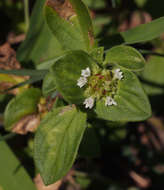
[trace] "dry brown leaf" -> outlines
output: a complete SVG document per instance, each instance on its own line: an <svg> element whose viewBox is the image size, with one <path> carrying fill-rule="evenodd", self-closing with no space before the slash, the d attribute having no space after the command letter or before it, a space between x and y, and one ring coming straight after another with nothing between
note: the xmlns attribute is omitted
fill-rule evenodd
<svg viewBox="0 0 164 190"><path fill-rule="evenodd" d="M34 181L36 186L38 190L59 190L60 187L62 183L62 180L60 180L53 184L48 186L45 186L39 173L35 178Z"/></svg>
<svg viewBox="0 0 164 190"><path fill-rule="evenodd" d="M129 21L128 19L124 21L123 22L119 27L119 32L122 32L135 27L141 24L144 24L149 22L153 19L152 18L149 13L145 12L142 12L136 11L132 13L132 16L131 14Z"/></svg>
<svg viewBox="0 0 164 190"><path fill-rule="evenodd" d="M25 34L16 35L12 32L10 32L7 38L8 43L11 44L17 44L23 41L24 41L25 37Z"/></svg>
<svg viewBox="0 0 164 190"><path fill-rule="evenodd" d="M16 69L16 70L21 68L21 66L19 62L17 61L16 57L16 53L14 49L12 49L9 43L6 43L1 46L0 47L0 69L7 70L9 70ZM14 89L6 92L5 91L15 85L19 83L29 79L29 76L20 76L4 74L0 74L0 75L2 78L0 82L0 93L4 93L3 92L16 95L19 91L19 89L17 88ZM29 86L27 85L23 87L26 88Z"/></svg>
<svg viewBox="0 0 164 190"><path fill-rule="evenodd" d="M0 92L2 92L12 87L14 85L12 83L4 82L0 82ZM17 88L14 89L9 91L6 93L16 95L19 91L19 89Z"/></svg>
<svg viewBox="0 0 164 190"><path fill-rule="evenodd" d="M9 43L6 43L1 46L0 47L0 69L10 70L11 69L19 69L21 68L20 64L17 60L16 57L16 53L14 49L12 49Z"/></svg>
<svg viewBox="0 0 164 190"><path fill-rule="evenodd" d="M134 171L131 171L129 174L131 177L140 188L148 188L151 184L151 183L150 179L149 179L138 174Z"/></svg>
<svg viewBox="0 0 164 190"><path fill-rule="evenodd" d="M20 121L16 123L12 130L12 132L19 134L23 134L22 135L29 133L27 132L34 132L37 128L40 123L40 116L36 114L31 114L33 115L30 115L23 117Z"/></svg>

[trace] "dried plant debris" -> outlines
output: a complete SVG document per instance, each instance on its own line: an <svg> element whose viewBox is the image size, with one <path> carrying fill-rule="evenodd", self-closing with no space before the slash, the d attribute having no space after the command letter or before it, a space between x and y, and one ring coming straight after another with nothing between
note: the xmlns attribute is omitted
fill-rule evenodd
<svg viewBox="0 0 164 190"><path fill-rule="evenodd" d="M10 70L11 69L19 69L21 68L20 64L17 60L16 57L16 53L14 49L12 49L9 43L6 43L1 46L0 47L0 69Z"/></svg>
<svg viewBox="0 0 164 190"><path fill-rule="evenodd" d="M134 171L130 171L130 173L129 174L134 181L137 185L138 187L142 188L146 188L150 187L151 183L150 179L142 176L138 174Z"/></svg>
<svg viewBox="0 0 164 190"><path fill-rule="evenodd" d="M125 31L132 28L136 28L135 27L140 25L141 24L145 24L151 21L152 19L151 15L148 13L146 12L136 11L134 12L133 12L129 20L128 19L123 21L121 25L119 26L119 30L120 32Z"/></svg>
<svg viewBox="0 0 164 190"><path fill-rule="evenodd" d="M11 44L18 44L23 41L24 41L26 36L25 35L25 34L16 35L15 33L11 32L10 32L7 38L8 43Z"/></svg>
<svg viewBox="0 0 164 190"><path fill-rule="evenodd" d="M60 187L62 183L62 180L60 180L53 184L48 186L45 186L40 175L41 174L39 174L35 177L34 182L37 188L37 190L59 190Z"/></svg>
<svg viewBox="0 0 164 190"><path fill-rule="evenodd" d="M14 49L12 48L11 47L9 43L6 43L1 46L0 47L0 69L6 70L10 70L14 69L17 70L21 68L21 66L19 62L17 61L16 57L16 53ZM24 82L24 81L29 79L29 76L20 76L5 74L0 74L0 93L5 93L12 94L16 95L19 91L18 87L11 90L7 90L14 86L18 84L19 83ZM26 88L29 86L27 85L26 85L22 88Z"/></svg>
<svg viewBox="0 0 164 190"><path fill-rule="evenodd" d="M6 93L15 95L19 93L19 89L17 88L10 90L6 92L6 90L12 88L13 84L8 82L0 82L0 95L2 93Z"/></svg>
<svg viewBox="0 0 164 190"><path fill-rule="evenodd" d="M29 132L34 132L36 130L40 123L40 116L36 114L31 114L33 115L30 115L23 117L20 121L16 123L12 130L12 132L19 134L25 135L26 134Z"/></svg>
<svg viewBox="0 0 164 190"><path fill-rule="evenodd" d="M74 15L76 15L70 2L68 1L70 0L47 0L47 5L54 9L59 15L60 17L66 20L69 20L70 17Z"/></svg>

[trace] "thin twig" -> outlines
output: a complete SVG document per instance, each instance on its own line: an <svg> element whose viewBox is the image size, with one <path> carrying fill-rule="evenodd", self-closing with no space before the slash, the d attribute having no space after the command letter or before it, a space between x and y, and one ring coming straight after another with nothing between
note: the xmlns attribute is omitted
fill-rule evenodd
<svg viewBox="0 0 164 190"><path fill-rule="evenodd" d="M24 0L24 13L25 19L26 29L26 33L29 27L30 20L29 15L29 0Z"/></svg>

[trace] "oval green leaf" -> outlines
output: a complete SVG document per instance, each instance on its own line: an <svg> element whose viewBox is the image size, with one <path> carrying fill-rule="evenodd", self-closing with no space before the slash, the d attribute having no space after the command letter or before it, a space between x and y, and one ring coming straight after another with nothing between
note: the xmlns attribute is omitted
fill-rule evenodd
<svg viewBox="0 0 164 190"><path fill-rule="evenodd" d="M84 88L79 88L81 87L77 86L77 80L80 78L82 69L87 69L85 68L90 67L95 63L92 59L88 54L84 52L79 50L80 51L72 51L68 53L68 54L64 56L53 65L52 69L51 69L54 74L55 81L57 90L61 93L65 100L69 102L70 103L81 104L85 98L84 95Z"/></svg>
<svg viewBox="0 0 164 190"><path fill-rule="evenodd" d="M76 110L76 107L67 106L55 109L51 112L50 111L42 121L37 131L35 138L34 152L35 162L37 166L45 184L47 185L51 184L55 182L64 176L65 176L71 167L76 157L79 145L83 136L86 126L86 114Z"/></svg>
<svg viewBox="0 0 164 190"><path fill-rule="evenodd" d="M144 70L143 71L140 76L141 76L143 86L146 92L149 96L157 96L162 95L164 92L164 57L160 56L150 56ZM156 100L154 103L156 104ZM161 97L162 99L162 96Z"/></svg>
<svg viewBox="0 0 164 190"><path fill-rule="evenodd" d="M122 45L120 46L116 46L112 48L108 51L107 50L106 56L105 63L113 63L124 68L135 71L141 70L143 69L145 65L145 61L142 55L135 49L129 46L126 46Z"/></svg>
<svg viewBox="0 0 164 190"><path fill-rule="evenodd" d="M4 117L4 123L6 130L11 130L13 125L17 123L20 119L29 114L35 113L37 110L37 105L40 99L41 95L41 91L38 89L34 88L30 88L25 90L19 94L9 102L5 110Z"/></svg>
<svg viewBox="0 0 164 190"><path fill-rule="evenodd" d="M114 98L117 103L117 106L105 106L105 101L98 101L96 105L95 111L97 115L97 117L103 119L111 121L140 121L145 120L151 116L151 109L148 98L147 97L138 79L135 74L127 70L122 69L124 76L124 77L119 83L119 87L117 93Z"/></svg>

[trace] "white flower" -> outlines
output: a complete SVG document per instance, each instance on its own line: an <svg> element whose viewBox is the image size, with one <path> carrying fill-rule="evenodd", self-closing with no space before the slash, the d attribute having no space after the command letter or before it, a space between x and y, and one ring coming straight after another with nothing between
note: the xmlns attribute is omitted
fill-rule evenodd
<svg viewBox="0 0 164 190"><path fill-rule="evenodd" d="M115 100L109 96L106 98L105 105L106 106L116 105L115 106L117 105L117 102L113 101Z"/></svg>
<svg viewBox="0 0 164 190"><path fill-rule="evenodd" d="M94 105L94 99L91 97L86 99L85 100L83 104L85 105L85 108L87 108L91 109Z"/></svg>
<svg viewBox="0 0 164 190"><path fill-rule="evenodd" d="M123 74L120 69L116 69L115 71L114 69L114 78L121 80L123 78Z"/></svg>
<svg viewBox="0 0 164 190"><path fill-rule="evenodd" d="M77 84L81 89L87 82L87 78L83 77L80 77L77 82Z"/></svg>
<svg viewBox="0 0 164 190"><path fill-rule="evenodd" d="M85 77L89 77L91 74L90 68L88 66L86 69L81 71L81 76Z"/></svg>

